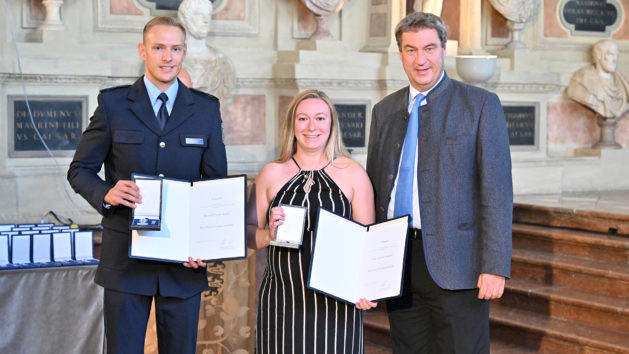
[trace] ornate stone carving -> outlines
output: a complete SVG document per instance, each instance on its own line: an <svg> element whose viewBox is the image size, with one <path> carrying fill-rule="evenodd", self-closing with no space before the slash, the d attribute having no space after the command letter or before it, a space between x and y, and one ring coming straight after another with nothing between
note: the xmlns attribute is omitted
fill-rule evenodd
<svg viewBox="0 0 629 354"><path fill-rule="evenodd" d="M317 30L311 35L310 39L334 39L328 28L329 17L333 14L341 10L345 3L349 2L349 0L301 0L304 5L314 14L317 22Z"/></svg>
<svg viewBox="0 0 629 354"><path fill-rule="evenodd" d="M187 41L187 54L184 63L184 68L189 72L194 88L207 92L219 98L222 106L231 98L233 89L235 85L235 73L230 59L220 51L207 43L206 37L210 30L212 10L212 3L207 0L184 0L178 8L178 17L188 32Z"/></svg>
<svg viewBox="0 0 629 354"><path fill-rule="evenodd" d="M537 15L540 5L540 0L489 0L493 7L508 20L507 25L511 34L511 41L506 46L506 48L519 49L523 49L527 46L521 41L522 32L528 22Z"/></svg>
<svg viewBox="0 0 629 354"><path fill-rule="evenodd" d="M598 148L620 148L621 146L615 142L615 134L616 124L622 115L629 110L629 81L620 73L616 71L618 56L618 48L612 40L600 40L593 47L592 51L594 63L579 69L572 77L566 91L567 96L597 113L597 123L601 128L601 136L599 142L592 147Z"/></svg>
<svg viewBox="0 0 629 354"><path fill-rule="evenodd" d="M42 3L46 9L46 16L44 21L39 28L43 30L62 30L65 28L61 19L61 7L65 2L62 0L43 0Z"/></svg>

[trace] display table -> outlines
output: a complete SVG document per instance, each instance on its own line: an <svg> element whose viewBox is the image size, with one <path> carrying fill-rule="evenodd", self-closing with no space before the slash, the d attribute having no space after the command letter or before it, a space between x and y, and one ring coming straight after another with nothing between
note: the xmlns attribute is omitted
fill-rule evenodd
<svg viewBox="0 0 629 354"><path fill-rule="evenodd" d="M71 266L65 267L26 269L0 271L0 353L104 353L103 288L94 283L95 266Z"/></svg>

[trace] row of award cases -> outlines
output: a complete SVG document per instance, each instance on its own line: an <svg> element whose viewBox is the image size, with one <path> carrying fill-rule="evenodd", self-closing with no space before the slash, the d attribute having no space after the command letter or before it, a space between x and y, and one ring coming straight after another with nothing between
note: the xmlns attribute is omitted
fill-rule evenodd
<svg viewBox="0 0 629 354"><path fill-rule="evenodd" d="M66 225L57 226L51 223L43 223L41 224L0 224L0 270L83 265L98 264L98 260L94 259L93 236L93 231L82 230Z"/></svg>

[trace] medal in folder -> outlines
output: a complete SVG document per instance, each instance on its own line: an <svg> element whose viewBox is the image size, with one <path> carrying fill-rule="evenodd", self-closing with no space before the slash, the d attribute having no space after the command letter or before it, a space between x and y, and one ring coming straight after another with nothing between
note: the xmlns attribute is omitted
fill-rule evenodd
<svg viewBox="0 0 629 354"><path fill-rule="evenodd" d="M335 214L323 208L319 208L308 282L308 288L348 303L354 304L364 297L372 302L400 296L402 292L404 266L406 251L408 224L408 215L384 222L367 226L358 223Z"/></svg>
<svg viewBox="0 0 629 354"><path fill-rule="evenodd" d="M270 245L292 248L298 248L302 245L304 225L306 218L307 208L305 207L280 204L284 212L285 216L284 223L277 228L275 234L275 240L270 241Z"/></svg>
<svg viewBox="0 0 629 354"><path fill-rule="evenodd" d="M189 257L209 261L246 258L246 223L245 219L246 175L240 175L217 179L192 182L152 176L134 175L134 177L161 179L161 230L132 230L129 252L129 257L134 258L179 263L187 262Z"/></svg>
<svg viewBox="0 0 629 354"><path fill-rule="evenodd" d="M161 210L162 188L162 180L158 178L150 178L134 175L133 180L140 190L140 193L142 197L142 203L136 204L136 208L132 209L132 215L130 229L141 230L161 230Z"/></svg>

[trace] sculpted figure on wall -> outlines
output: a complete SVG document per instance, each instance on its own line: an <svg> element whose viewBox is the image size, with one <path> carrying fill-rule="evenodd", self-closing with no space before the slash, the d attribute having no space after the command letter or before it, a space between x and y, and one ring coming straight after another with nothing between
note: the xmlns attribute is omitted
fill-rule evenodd
<svg viewBox="0 0 629 354"><path fill-rule="evenodd" d="M221 106L225 106L225 101L231 98L233 89L235 85L235 73L230 59L217 49L209 45L206 41L210 28L212 12L212 2L208 0L183 0L178 9L178 18L185 27L188 33L187 44L188 49L186 58L184 62L184 67L189 73L195 88L209 93L219 98L221 102Z"/></svg>
<svg viewBox="0 0 629 354"><path fill-rule="evenodd" d="M619 51L615 43L610 40L600 40L593 47L592 51L594 63L584 67L575 72L572 77L566 91L568 97L589 108L597 114L597 123L601 128L601 137L599 142L592 147L603 147L620 148L621 146L615 142L615 130L617 122L623 114L629 110L629 83L625 77L616 70Z"/></svg>
<svg viewBox="0 0 629 354"><path fill-rule="evenodd" d="M610 40L601 40L594 45L593 50L593 55L594 63L578 70L572 77L566 92L570 98L582 104L591 109L604 118L613 118L621 116L624 112L628 110L629 83L625 77L620 73L616 71L618 56L618 49L615 43Z"/></svg>
<svg viewBox="0 0 629 354"><path fill-rule="evenodd" d="M513 49L523 49L527 47L522 40L522 34L526 24L534 18L537 14L541 4L540 0L489 0L492 6L507 19L507 26L510 32L511 40L505 47Z"/></svg>
<svg viewBox="0 0 629 354"><path fill-rule="evenodd" d="M329 30L328 25L329 17L335 13L339 12L345 4L351 0L301 0L304 5L314 14L317 24L317 28L310 38L319 40L324 39L329 40L334 39L333 36Z"/></svg>

